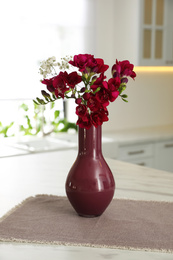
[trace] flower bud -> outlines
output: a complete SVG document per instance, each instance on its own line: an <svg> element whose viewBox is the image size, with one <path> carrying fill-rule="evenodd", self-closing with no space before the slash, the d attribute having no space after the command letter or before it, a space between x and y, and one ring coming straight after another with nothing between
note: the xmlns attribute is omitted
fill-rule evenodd
<svg viewBox="0 0 173 260"><path fill-rule="evenodd" d="M126 77L121 79L121 83L128 83L128 79Z"/></svg>
<svg viewBox="0 0 173 260"><path fill-rule="evenodd" d="M76 104L81 104L82 100L82 98L77 98L75 101Z"/></svg>
<svg viewBox="0 0 173 260"><path fill-rule="evenodd" d="M82 93L85 92L85 87L81 88L80 92Z"/></svg>
<svg viewBox="0 0 173 260"><path fill-rule="evenodd" d="M86 100L88 100L90 97L90 93L86 92L83 94L83 98Z"/></svg>
<svg viewBox="0 0 173 260"><path fill-rule="evenodd" d="M46 91L42 90L41 92L44 97L46 97L50 98L50 96Z"/></svg>

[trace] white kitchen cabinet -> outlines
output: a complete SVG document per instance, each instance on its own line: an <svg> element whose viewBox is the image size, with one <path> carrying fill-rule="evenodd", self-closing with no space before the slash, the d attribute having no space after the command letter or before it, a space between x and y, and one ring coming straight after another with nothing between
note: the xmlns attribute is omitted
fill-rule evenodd
<svg viewBox="0 0 173 260"><path fill-rule="evenodd" d="M148 142L132 144L126 145L122 145L120 144L117 149L117 155L116 159L136 164L143 166L151 167L154 168L171 172L173 172L173 139L160 141L154 139L149 142Z"/></svg>
<svg viewBox="0 0 173 260"><path fill-rule="evenodd" d="M154 162L153 157L141 157L143 158L134 159L126 160L128 159L124 160L122 158L122 161L125 161L130 163L135 164L142 166L148 167L150 168L154 168Z"/></svg>
<svg viewBox="0 0 173 260"><path fill-rule="evenodd" d="M136 158L141 158L146 157L153 156L153 145L151 144L138 144L134 145L131 145L119 146L118 153L118 157L125 159L129 159L130 160Z"/></svg>
<svg viewBox="0 0 173 260"><path fill-rule="evenodd" d="M153 167L154 163L153 154L154 156L154 148L153 144L149 143L144 143L140 144L141 143L133 145L125 145L121 146L120 144L117 154L117 159L120 160L124 161L129 162L143 166Z"/></svg>
<svg viewBox="0 0 173 260"><path fill-rule="evenodd" d="M104 156L106 157L128 162L139 165L158 169L168 171L173 173L173 126L167 126L165 127L159 127L144 129L139 131L139 129L131 131L118 132L114 134L108 134L107 137L110 137L113 141L106 144L106 148L104 152ZM104 145L103 148L104 151Z"/></svg>
<svg viewBox="0 0 173 260"><path fill-rule="evenodd" d="M111 0L107 1L103 0L96 0L96 25L95 29L96 35L95 48L97 57L101 56L112 64L115 60L115 56L119 60L127 59L136 66L173 66L173 0L135 0L131 1L127 0ZM104 46L110 46L107 48Z"/></svg>
<svg viewBox="0 0 173 260"><path fill-rule="evenodd" d="M149 65L153 66L173 65L173 15L172 17L173 9L173 0L141 0L140 13L141 13L140 26L140 41L139 64L144 66Z"/></svg>
<svg viewBox="0 0 173 260"><path fill-rule="evenodd" d="M165 0L166 2L166 7L165 5L167 19L166 21L165 36L166 40L165 41L165 65L169 65L173 66L173 1L171 0Z"/></svg>
<svg viewBox="0 0 173 260"><path fill-rule="evenodd" d="M164 141L163 141L155 143L155 168L162 170L173 172L173 139L170 140Z"/></svg>

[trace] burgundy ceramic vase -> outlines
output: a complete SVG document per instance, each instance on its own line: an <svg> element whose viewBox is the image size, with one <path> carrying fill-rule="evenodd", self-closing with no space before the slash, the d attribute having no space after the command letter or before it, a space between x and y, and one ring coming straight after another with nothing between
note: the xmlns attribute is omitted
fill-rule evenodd
<svg viewBox="0 0 173 260"><path fill-rule="evenodd" d="M100 216L105 210L108 206L112 199L114 194L115 186L113 175L102 154L102 129L99 125L96 129L93 125L90 129L80 128L79 126L78 139L78 154L76 160L73 165L67 177L66 184L66 193L69 200L71 204L76 211L80 216L87 217L93 217Z"/></svg>

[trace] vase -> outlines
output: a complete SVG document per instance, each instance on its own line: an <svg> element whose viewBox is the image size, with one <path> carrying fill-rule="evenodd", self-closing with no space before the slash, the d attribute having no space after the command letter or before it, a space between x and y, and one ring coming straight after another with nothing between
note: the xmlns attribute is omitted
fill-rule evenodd
<svg viewBox="0 0 173 260"><path fill-rule="evenodd" d="M66 181L65 187L67 196L71 204L75 210L80 216L87 217L94 217L99 216L103 213L110 203L113 197L115 189L115 183L113 175L102 154L102 126L94 127L93 125L90 129L80 128L79 126L78 133L78 154L76 159L68 174Z"/></svg>

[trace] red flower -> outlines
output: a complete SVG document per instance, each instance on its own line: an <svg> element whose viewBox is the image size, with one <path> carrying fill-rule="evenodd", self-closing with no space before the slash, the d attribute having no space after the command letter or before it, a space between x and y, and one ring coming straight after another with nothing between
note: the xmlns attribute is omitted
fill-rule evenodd
<svg viewBox="0 0 173 260"><path fill-rule="evenodd" d="M89 54L78 54L80 55L75 55L73 59L73 61L69 61L69 65L70 64L80 69L78 70L82 72L87 72L86 69L89 64L91 65L92 63L93 58L94 60L94 56Z"/></svg>
<svg viewBox="0 0 173 260"><path fill-rule="evenodd" d="M82 100L82 98L77 98L75 101L76 104L81 104Z"/></svg>
<svg viewBox="0 0 173 260"><path fill-rule="evenodd" d="M108 65L105 65L103 59L97 58L96 60L97 64L93 69L92 71L98 73L102 73L106 71L109 67Z"/></svg>
<svg viewBox="0 0 173 260"><path fill-rule="evenodd" d="M116 90L109 93L109 99L111 102L115 101L115 100L119 95L119 91Z"/></svg>
<svg viewBox="0 0 173 260"><path fill-rule="evenodd" d="M91 116L91 121L92 125L94 125L96 127L103 124L103 122L110 120L108 118L108 112L106 108L104 109L102 109L99 111L91 113L90 118Z"/></svg>
<svg viewBox="0 0 173 260"><path fill-rule="evenodd" d="M108 84L108 88L109 100L112 102L118 97L119 93L118 89L119 89L121 82L120 78L118 77L114 78L109 79Z"/></svg>
<svg viewBox="0 0 173 260"><path fill-rule="evenodd" d="M99 74L99 73L103 73L110 67L107 65L105 65L103 59L95 59L94 57L90 57L88 60L88 61L86 65L86 69L87 71L92 72Z"/></svg>
<svg viewBox="0 0 173 260"><path fill-rule="evenodd" d="M73 72L69 74L68 74L65 79L68 86L72 88L76 87L74 86L76 85L82 81L82 77L80 75L79 76L77 72Z"/></svg>
<svg viewBox="0 0 173 260"><path fill-rule="evenodd" d="M77 106L76 109L76 113L79 117L84 118L86 117L88 113L87 108L85 105L81 104Z"/></svg>
<svg viewBox="0 0 173 260"><path fill-rule="evenodd" d="M67 72L60 72L59 75L56 76L53 81L53 86L55 89L55 93L56 97L60 96L60 97L64 98L64 94L68 89L66 85L66 77L68 76Z"/></svg>
<svg viewBox="0 0 173 260"><path fill-rule="evenodd" d="M78 54L80 55L75 55L73 61L69 61L69 65L70 64L74 66L79 68L79 71L86 73L90 72L99 73L105 72L109 67L108 65L105 65L103 59L95 59L93 55L87 54Z"/></svg>
<svg viewBox="0 0 173 260"><path fill-rule="evenodd" d="M76 107L76 113L79 117L77 121L77 125L79 125L79 127L89 129L91 127L91 123L90 116L87 110L87 107L84 105L80 104L80 105Z"/></svg>
<svg viewBox="0 0 173 260"><path fill-rule="evenodd" d="M117 77L129 76L134 79L136 77L136 73L133 71L134 65L129 62L128 60L120 61L116 60L116 65L115 63L112 67L112 73L113 77L119 76Z"/></svg>
<svg viewBox="0 0 173 260"><path fill-rule="evenodd" d="M99 77L95 80L93 86L92 84L91 88L94 92L98 87L102 85L103 81L106 77L103 72L102 74L101 72L100 76L101 77Z"/></svg>
<svg viewBox="0 0 173 260"><path fill-rule="evenodd" d="M85 117L85 121L83 120L84 119L79 117L76 124L80 127L83 128L89 129L92 125L89 114L88 114L86 118Z"/></svg>
<svg viewBox="0 0 173 260"><path fill-rule="evenodd" d="M109 105L109 96L108 92L104 89L103 88L95 94L95 96L98 102L100 103L105 107Z"/></svg>
<svg viewBox="0 0 173 260"><path fill-rule="evenodd" d="M108 87L104 87L107 89L111 90L111 91L116 89L117 91L119 88L121 83L121 79L118 77L114 77L116 78L112 78L108 80ZM106 86L106 85L107 84L103 85Z"/></svg>
<svg viewBox="0 0 173 260"><path fill-rule="evenodd" d="M88 106L90 110L93 111L98 111L102 106L102 104L96 99L95 95L91 95L87 102L87 108Z"/></svg>
<svg viewBox="0 0 173 260"><path fill-rule="evenodd" d="M83 97L83 99L87 101L91 96L91 94L87 92L85 92L82 97Z"/></svg>
<svg viewBox="0 0 173 260"><path fill-rule="evenodd" d="M55 87L54 89L53 84L54 77L49 79L45 79L41 82L46 85L47 85L47 87L48 91L53 92L55 91Z"/></svg>

